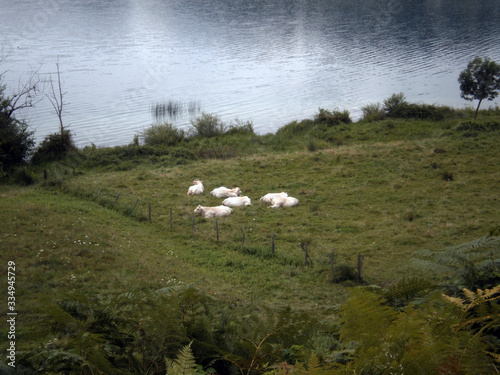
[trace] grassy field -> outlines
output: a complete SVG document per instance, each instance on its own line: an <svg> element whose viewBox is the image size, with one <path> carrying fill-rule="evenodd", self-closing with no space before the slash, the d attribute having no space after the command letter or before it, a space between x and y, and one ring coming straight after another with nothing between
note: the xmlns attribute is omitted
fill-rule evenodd
<svg viewBox="0 0 500 375"><path fill-rule="evenodd" d="M16 263L16 307L20 313L18 320L19 347L32 345L23 327L45 315L44 308L74 294L95 295L104 300L125 292L137 292L191 284L229 305L278 308L288 306L322 320L336 321L335 308L346 301L350 286L358 285L355 280L336 283L332 281L331 257L334 253L334 268L345 265L356 269L358 255L364 255L363 275L364 283L386 287L406 277L420 275L422 271L413 267L411 260L419 249L439 250L498 232L500 217L499 131L456 130L463 118L442 121L390 120L368 123L361 122L332 128L322 135L306 133L291 137L284 129L276 135L239 137L237 144L228 139L212 140L210 144L193 146L232 157L175 161L170 157L154 157L112 161L92 168L78 162L68 165L54 164L46 167L48 178L30 186L0 185L0 236L2 269L10 260ZM197 205L217 206L223 201L208 194L218 186L238 187L252 199L252 206L235 208L232 215L216 220L192 216ZM273 209L258 201L265 193L285 191L301 201L298 207ZM203 180L206 192L200 196L187 196L187 189L195 178ZM98 149L85 151L88 159L99 153ZM306 243L310 258L306 267L304 248ZM493 113L487 121L499 121L500 115ZM271 236L276 247L271 253Z"/></svg>

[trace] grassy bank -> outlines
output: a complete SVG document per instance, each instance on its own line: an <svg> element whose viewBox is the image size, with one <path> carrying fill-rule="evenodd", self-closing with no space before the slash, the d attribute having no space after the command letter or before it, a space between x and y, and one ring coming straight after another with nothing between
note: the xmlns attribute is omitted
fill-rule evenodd
<svg viewBox="0 0 500 375"><path fill-rule="evenodd" d="M356 277L358 256L363 254L362 284L387 288L405 278L425 275L412 261L422 248L434 252L490 235L498 235L500 220L499 188L500 184L498 111L484 111L482 120L472 124L464 115L438 120L391 119L325 126L306 120L289 124L273 135L237 134L188 141L171 147L135 145L102 149L88 147L64 162L46 164L29 171L38 182L30 186L2 185L0 189L2 209L0 214L2 262L15 261L18 351L48 348L49 335L55 331L61 353L80 332L75 328L55 329L58 318L74 324L75 311L62 308L61 301L78 301L110 312L124 294L131 293L131 301L139 306L155 291L197 290L218 306L230 306L240 320L254 315L264 316L267 310L276 312L290 307L293 312L306 313L323 331L296 343L326 357L338 341L338 308L348 300L349 288L358 285L357 277L338 278L338 270L351 270ZM231 216L216 220L191 216L196 205L216 206L222 202L208 193L218 186L238 187L252 199L252 206L236 208ZM300 200L299 207L272 209L258 201L265 193L284 191ZM247 334L240 324L240 335L257 341L277 327L270 324ZM196 177L204 181L205 193L200 196L187 196L187 189ZM182 345L198 338L188 334L161 353L173 357ZM205 310L204 314L216 320L214 312ZM227 356L224 360L240 364L237 359ZM305 266L305 245L310 256ZM243 359L243 350L232 348ZM81 317L79 324L89 323ZM7 334L2 325L2 338Z"/></svg>

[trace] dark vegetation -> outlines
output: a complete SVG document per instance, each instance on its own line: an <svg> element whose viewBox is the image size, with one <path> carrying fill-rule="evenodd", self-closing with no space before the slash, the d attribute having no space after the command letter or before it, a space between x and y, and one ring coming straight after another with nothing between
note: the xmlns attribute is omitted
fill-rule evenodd
<svg viewBox="0 0 500 375"><path fill-rule="evenodd" d="M20 312L16 335L16 373L29 374L244 374L393 374L497 374L500 356L500 241L498 199L499 173L500 109L482 110L474 121L474 111L407 102L403 94L395 94L382 103L365 106L362 120L353 123L347 111L320 109L313 118L289 123L273 134L255 135L251 122L238 120L226 125L218 116L204 113L192 121L192 130L183 132L167 122L147 129L128 146L74 148L69 130L46 137L36 149L25 124L3 114L2 137L2 261L15 260L18 267L17 298ZM196 218L196 230L191 232L192 203L184 192L196 176L215 186L243 180L253 199L253 206L219 223L222 238L215 240L213 221ZM304 202L295 210L273 211L258 204L259 186L264 192L288 190ZM136 204L141 197L162 211L150 222L144 207ZM361 282L353 257L361 252L366 256L366 275ZM2 341L2 371L9 374L7 343ZM279 238L276 254L269 251L269 230ZM304 243L310 244L312 264L304 265ZM1 337L7 337L7 328L1 324ZM334 263L328 255L335 245Z"/></svg>

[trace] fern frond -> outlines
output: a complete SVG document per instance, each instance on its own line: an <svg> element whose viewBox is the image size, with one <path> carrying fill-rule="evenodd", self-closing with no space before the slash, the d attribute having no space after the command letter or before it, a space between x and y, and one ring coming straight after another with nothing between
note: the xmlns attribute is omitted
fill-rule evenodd
<svg viewBox="0 0 500 375"><path fill-rule="evenodd" d="M491 302L495 300L500 298L500 285L497 285L496 287L489 289L482 290L478 288L476 293L471 291L466 288L463 288L463 292L468 300L469 304L467 308L468 310L476 306L487 302Z"/></svg>
<svg viewBox="0 0 500 375"><path fill-rule="evenodd" d="M471 291L466 288L462 288L463 292L469 303L469 307L470 309L471 305L474 305L478 299L478 294L475 293Z"/></svg>
<svg viewBox="0 0 500 375"><path fill-rule="evenodd" d="M307 370L308 375L320 375L324 374L319 358L313 353L312 353L307 364L307 366L308 372Z"/></svg>
<svg viewBox="0 0 500 375"><path fill-rule="evenodd" d="M192 375L196 374L197 367L194 356L191 349L191 343L183 347L177 356L177 359L173 360L166 360L167 364L167 375Z"/></svg>
<svg viewBox="0 0 500 375"><path fill-rule="evenodd" d="M397 308L403 306L407 304L418 296L425 292L427 292L435 286L429 280L417 277L411 277L409 278L404 278L397 283L390 286L383 294L384 297L390 305Z"/></svg>
<svg viewBox="0 0 500 375"><path fill-rule="evenodd" d="M487 351L485 351L486 353L496 359L496 361L500 362L500 354L495 353Z"/></svg>
<svg viewBox="0 0 500 375"><path fill-rule="evenodd" d="M463 309L464 307L464 303L465 301L463 299L454 297L448 296L444 294L442 296L447 300L452 303L458 306Z"/></svg>

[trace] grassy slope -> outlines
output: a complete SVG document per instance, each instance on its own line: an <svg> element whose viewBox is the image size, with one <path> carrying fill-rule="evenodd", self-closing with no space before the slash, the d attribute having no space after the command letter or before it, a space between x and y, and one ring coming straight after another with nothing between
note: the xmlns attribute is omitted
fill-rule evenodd
<svg viewBox="0 0 500 375"><path fill-rule="evenodd" d="M409 263L414 251L423 248L436 249L469 241L488 234L500 221L498 190L500 183L498 132L466 137L452 130L449 124L420 122L393 127L387 123L369 125L356 123L343 132L344 145L315 152L301 151L262 153L225 160L203 160L183 166L142 165L129 171L87 171L65 179L66 193L41 187L1 187L0 239L2 265L13 259L17 266L17 303L19 311L36 311L37 302L48 299L54 302L72 291L105 295L131 290L154 289L178 283L194 283L209 293L235 303L286 305L325 315L329 307L343 302L348 295L345 286L329 282L329 255L333 247L337 264L355 265L358 254L365 254L364 273L366 282L384 285L416 272ZM253 206L234 209L233 215L219 220L220 238L217 243L214 222L197 217L195 231L191 229L192 211L198 205L218 205L222 200L209 196L209 190L222 185L240 187L253 201ZM258 201L260 195L283 190L301 200L297 208L272 210ZM195 177L204 181L206 190L203 196L186 196L187 188ZM302 242L308 242L313 267L303 267ZM276 237L276 256L269 257L271 231ZM131 209L138 198L137 216L122 215L122 211ZM152 205L152 222L136 220L147 216L148 202ZM32 318L30 313L20 316L22 331L22 320ZM173 228L170 227L170 208L173 212ZM241 243L244 226L246 235L245 244ZM443 174L453 177L451 181L443 179ZM113 203L120 192L118 203Z"/></svg>

